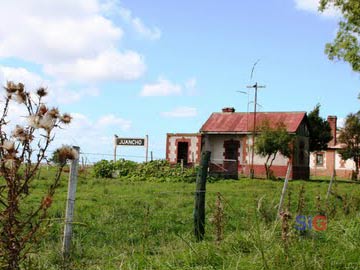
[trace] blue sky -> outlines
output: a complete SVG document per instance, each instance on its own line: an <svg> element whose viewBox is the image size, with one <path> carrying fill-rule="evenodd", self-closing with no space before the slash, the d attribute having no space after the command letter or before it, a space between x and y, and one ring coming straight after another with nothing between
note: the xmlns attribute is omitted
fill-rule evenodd
<svg viewBox="0 0 360 270"><path fill-rule="evenodd" d="M164 158L166 132L197 132L210 114L227 106L235 107L237 111L247 111L248 99L253 100L253 91L249 92L249 97L236 91L247 91L246 86L255 82L266 85L265 89L259 90L260 111L309 111L320 102L322 116L335 115L341 120L349 113L358 111L359 75L352 72L347 63L329 61L324 53L325 43L331 41L336 33L339 17L335 10L324 14L317 13L317 0L220 1L170 1L62 0L45 2L38 0L15 0L0 3L0 80L2 84L8 80L23 81L29 90L46 85L51 93L47 101L74 116L73 124L65 130L58 132L53 148L61 144L80 145L83 152L109 154L109 156L86 154L90 162L102 158L111 158L114 134L125 137L142 137L147 133L150 138L149 150L154 152L154 158ZM143 159L144 148L118 148L119 154L139 161ZM251 67L259 59L251 82L250 80Z"/></svg>

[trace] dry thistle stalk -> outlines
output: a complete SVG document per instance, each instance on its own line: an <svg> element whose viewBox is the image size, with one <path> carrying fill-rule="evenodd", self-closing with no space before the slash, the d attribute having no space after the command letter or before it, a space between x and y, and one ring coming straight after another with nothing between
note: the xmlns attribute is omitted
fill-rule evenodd
<svg viewBox="0 0 360 270"><path fill-rule="evenodd" d="M224 229L224 208L221 195L218 191L217 195L214 212L211 221L211 223L213 223L215 227L215 240L217 244L220 244L223 239Z"/></svg>
<svg viewBox="0 0 360 270"><path fill-rule="evenodd" d="M52 203L55 191L59 184L61 173L66 163L66 159L71 159L75 157L69 149L61 150L63 162L59 166L51 184L41 200L30 209L24 205L26 198L32 195L31 184L42 162L47 162L46 152L54 137L53 131L62 124L69 124L72 118L67 114L61 115L57 108L48 109L42 100L48 92L43 88L39 88L36 92L37 96L33 98L22 83L16 84L10 81L5 85L5 100L2 104L0 118L0 182L2 186L0 190L0 253L2 260L2 269L17 270L21 268L22 263L26 261L28 255L35 246L39 238L39 233L48 210ZM8 132L9 126L9 107L12 102L16 102L27 110L28 125L16 125L11 132Z"/></svg>
<svg viewBox="0 0 360 270"><path fill-rule="evenodd" d="M297 214L299 215L303 214L303 212L305 208L305 185L303 184L300 188L299 192L298 203L297 210Z"/></svg>
<svg viewBox="0 0 360 270"><path fill-rule="evenodd" d="M325 215L326 211L324 210L322 205L321 196L318 194L316 197L316 206L317 212L321 215Z"/></svg>
<svg viewBox="0 0 360 270"><path fill-rule="evenodd" d="M290 239L290 225L291 215L287 208L286 210L281 212L280 215L280 216L282 223L282 242L283 240L285 254L288 255L288 251Z"/></svg>

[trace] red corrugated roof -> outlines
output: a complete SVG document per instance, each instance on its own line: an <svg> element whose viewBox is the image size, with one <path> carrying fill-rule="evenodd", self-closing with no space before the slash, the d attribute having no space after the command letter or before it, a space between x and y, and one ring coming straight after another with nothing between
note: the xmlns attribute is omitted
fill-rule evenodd
<svg viewBox="0 0 360 270"><path fill-rule="evenodd" d="M220 133L243 132L245 133L254 131L253 130L254 113L234 112L236 113L213 113L201 128L200 132L218 132ZM289 133L295 133L306 115L306 112L258 112L256 115L256 127L259 127L264 121L268 121L274 125L280 122L284 123Z"/></svg>

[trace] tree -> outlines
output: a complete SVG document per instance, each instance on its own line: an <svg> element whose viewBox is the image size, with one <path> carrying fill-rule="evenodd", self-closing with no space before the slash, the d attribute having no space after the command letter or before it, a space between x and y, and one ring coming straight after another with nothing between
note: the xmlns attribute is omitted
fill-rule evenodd
<svg viewBox="0 0 360 270"><path fill-rule="evenodd" d="M344 160L353 159L355 166L355 172L351 178L356 179L359 173L360 149L360 112L359 112L355 114L349 114L346 119L344 128L340 132L339 139L338 137L339 142L345 145L345 147L339 150L339 153Z"/></svg>
<svg viewBox="0 0 360 270"><path fill-rule="evenodd" d="M66 163L62 162L59 166L53 180L49 182L48 190L44 192L42 198L38 199L39 192L34 196L33 191L34 187L33 182L40 165L47 160L46 154L49 146L54 139L54 130L64 124L70 123L72 117L68 114L61 114L57 108L50 108L45 105L42 98L47 95L47 90L43 88L38 89L34 94L27 91L24 85L8 82L5 88L4 102L1 103L0 124L0 259L0 269L19 270L39 238L39 234L43 227L48 210L52 203L55 191L59 184L62 171ZM77 154L70 147L63 147L59 152L59 160L74 159ZM16 102L24 111L21 116L14 115L12 109ZM23 124L23 117L27 117L27 124ZM14 119L18 119L18 123L12 123Z"/></svg>
<svg viewBox="0 0 360 270"><path fill-rule="evenodd" d="M319 114L320 112L320 104L317 104L313 110L308 114L308 119L310 136L309 141L309 152L325 150L327 148L327 144L332 138L331 132L331 128L329 124L326 119L321 118Z"/></svg>
<svg viewBox="0 0 360 270"><path fill-rule="evenodd" d="M271 178L272 174L271 167L278 153L280 153L284 156L289 158L291 155L291 149L290 145L294 137L287 132L285 124L281 122L277 123L275 127L271 127L269 121L264 121L260 128L260 135L256 138L255 145L255 149L256 153L266 158L265 165L266 175L267 179Z"/></svg>
<svg viewBox="0 0 360 270"><path fill-rule="evenodd" d="M342 19L339 23L339 28L336 36L333 42L326 44L325 52L328 56L330 60L338 59L339 60L343 60L349 63L354 71L360 72L360 39L359 41L360 33L360 4L359 0L320 0L319 10L323 11L331 7L339 9L342 14Z"/></svg>

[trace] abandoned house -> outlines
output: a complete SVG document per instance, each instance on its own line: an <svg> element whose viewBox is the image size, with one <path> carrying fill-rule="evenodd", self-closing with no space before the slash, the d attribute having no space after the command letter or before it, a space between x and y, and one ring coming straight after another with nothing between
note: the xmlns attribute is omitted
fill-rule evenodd
<svg viewBox="0 0 360 270"><path fill-rule="evenodd" d="M167 134L166 155L167 160L171 163L198 164L200 161L200 154L202 150L206 150L211 151L211 157L210 172L214 174L219 174L236 178L241 174L248 175L252 166L256 177L265 177L265 157L258 156L255 152L252 159L252 136L254 129L254 113L235 112L235 108L225 108L219 113L213 113L202 126L199 133L191 134L175 134L171 133ZM285 126L287 131L295 136L293 146L293 153L290 159L278 154L271 169L276 177L285 177L288 163L291 163L291 173L290 177L293 179L309 179L309 154L308 147L309 135L307 119L305 112L258 112L256 115L256 127L259 128L266 120L272 125L282 122Z"/></svg>
<svg viewBox="0 0 360 270"><path fill-rule="evenodd" d="M310 156L310 172L312 176L326 176L330 177L333 173L335 167L336 176L347 179L351 179L352 173L355 169L355 162L351 159L347 160L343 160L338 152L344 145L338 143L337 140L338 135L337 122L337 116L328 116L327 120L330 124L332 136L332 140L328 144L327 150L322 151L312 152Z"/></svg>

